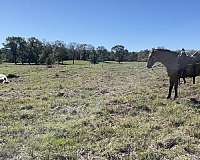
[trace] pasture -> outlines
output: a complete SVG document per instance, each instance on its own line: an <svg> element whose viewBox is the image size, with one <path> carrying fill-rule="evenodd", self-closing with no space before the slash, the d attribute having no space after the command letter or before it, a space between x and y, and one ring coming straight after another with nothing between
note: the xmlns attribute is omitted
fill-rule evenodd
<svg viewBox="0 0 200 160"><path fill-rule="evenodd" d="M11 79L11 83L0 85L0 159L90 159L137 159L141 160L154 159L199 159L200 155L200 103L197 101L200 100L200 80L198 77L196 84L192 86L192 80L187 78L187 84L181 84L179 97L176 101L166 99L169 85L166 69L161 66L156 67L153 71L146 68L146 63L133 62L120 64L112 62L93 65L88 62L76 62L75 66L66 61L66 65L54 66L52 69L45 66L35 65L22 65L4 64L0 65L2 74L15 74L20 77Z"/></svg>

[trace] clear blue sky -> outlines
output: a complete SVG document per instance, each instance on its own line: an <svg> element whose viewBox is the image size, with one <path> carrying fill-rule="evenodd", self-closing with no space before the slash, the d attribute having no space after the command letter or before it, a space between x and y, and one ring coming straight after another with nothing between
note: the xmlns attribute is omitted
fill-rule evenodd
<svg viewBox="0 0 200 160"><path fill-rule="evenodd" d="M96 46L103 45L109 49L116 44L121 44L126 46L130 50L138 50L161 46L171 49L177 49L183 47L187 49L200 49L200 0L0 0L0 44L4 41L7 36L21 36L28 37L35 36L41 39L45 39L48 41L61 40L68 42L90 43Z"/></svg>

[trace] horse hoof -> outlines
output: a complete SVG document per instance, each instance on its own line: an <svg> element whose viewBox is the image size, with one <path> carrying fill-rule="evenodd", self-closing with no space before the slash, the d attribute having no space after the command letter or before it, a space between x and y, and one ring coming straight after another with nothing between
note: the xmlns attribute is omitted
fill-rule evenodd
<svg viewBox="0 0 200 160"><path fill-rule="evenodd" d="M177 96L173 98L175 99L173 100L175 100L179 97Z"/></svg>
<svg viewBox="0 0 200 160"><path fill-rule="evenodd" d="M172 97L168 96L167 99L170 99Z"/></svg>

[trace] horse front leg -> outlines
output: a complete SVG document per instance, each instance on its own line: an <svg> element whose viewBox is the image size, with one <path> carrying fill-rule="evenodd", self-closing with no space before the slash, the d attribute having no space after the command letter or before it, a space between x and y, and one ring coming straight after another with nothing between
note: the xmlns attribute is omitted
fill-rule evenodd
<svg viewBox="0 0 200 160"><path fill-rule="evenodd" d="M193 65L193 84L195 84L195 80L196 70L196 65Z"/></svg>
<svg viewBox="0 0 200 160"><path fill-rule="evenodd" d="M179 78L179 85L181 85L181 78Z"/></svg>
<svg viewBox="0 0 200 160"><path fill-rule="evenodd" d="M184 84L186 84L186 80L187 79L183 78Z"/></svg>
<svg viewBox="0 0 200 160"><path fill-rule="evenodd" d="M174 101L177 97L178 99L178 77L175 81L175 85L174 90L175 88L175 92Z"/></svg>
<svg viewBox="0 0 200 160"><path fill-rule="evenodd" d="M195 84L195 75L193 78L193 84Z"/></svg>
<svg viewBox="0 0 200 160"><path fill-rule="evenodd" d="M167 98L168 99L172 98L171 97L172 90L174 85L174 82L172 78L170 78L169 83L170 81L169 92Z"/></svg>
<svg viewBox="0 0 200 160"><path fill-rule="evenodd" d="M181 85L181 78L179 78L178 81L179 85ZM183 76L182 80L183 78L184 84L186 84L186 80Z"/></svg>

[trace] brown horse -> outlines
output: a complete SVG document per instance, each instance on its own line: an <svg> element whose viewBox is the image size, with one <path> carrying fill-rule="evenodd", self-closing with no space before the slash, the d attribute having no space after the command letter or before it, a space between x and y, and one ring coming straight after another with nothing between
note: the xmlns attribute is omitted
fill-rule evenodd
<svg viewBox="0 0 200 160"><path fill-rule="evenodd" d="M181 77L181 74L179 74L180 68L179 69L178 58L178 54L177 52L173 52L169 50L163 49L153 49L149 56L148 63L147 61L147 66L148 68L152 68L155 63L158 62L162 63L165 67L166 67L169 78L170 83L168 96L167 97L168 99L171 98L171 93L174 86L175 94L174 98L175 100L178 96L178 89L179 79L181 78L188 77L192 77L194 78L195 76L200 75L200 63L197 62L200 62L200 58L194 57L187 57L186 72L184 76L185 77Z"/></svg>

